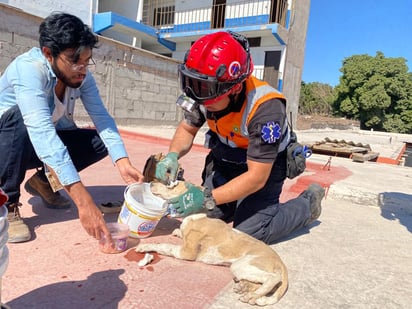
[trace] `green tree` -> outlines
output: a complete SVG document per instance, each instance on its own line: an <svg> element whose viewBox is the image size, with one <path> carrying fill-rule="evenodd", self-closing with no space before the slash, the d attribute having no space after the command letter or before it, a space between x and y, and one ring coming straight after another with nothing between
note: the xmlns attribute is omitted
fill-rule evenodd
<svg viewBox="0 0 412 309"><path fill-rule="evenodd" d="M299 107L299 113L305 115L312 115L314 114L327 116L332 114L332 105L334 97L334 91L333 87L328 84L321 83L317 82L308 83L302 82L301 87Z"/></svg>
<svg viewBox="0 0 412 309"><path fill-rule="evenodd" d="M405 58L385 58L382 52L377 52L375 57L367 55L355 55L344 59L342 68L339 70L343 73L340 79L340 84L335 87L335 99L333 105L335 112L340 115L353 119L359 120L362 129L372 129L380 131L396 132L401 133L412 133L412 73L408 72Z"/></svg>

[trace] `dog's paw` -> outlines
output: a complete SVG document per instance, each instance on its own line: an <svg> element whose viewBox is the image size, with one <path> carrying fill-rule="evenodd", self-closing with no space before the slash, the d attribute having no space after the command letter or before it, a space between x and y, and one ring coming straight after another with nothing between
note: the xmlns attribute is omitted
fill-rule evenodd
<svg viewBox="0 0 412 309"><path fill-rule="evenodd" d="M135 249L136 252L142 253L149 252L151 251L150 244L142 244L142 243L138 245Z"/></svg>
<svg viewBox="0 0 412 309"><path fill-rule="evenodd" d="M253 305L252 296L251 298L251 293L245 293L243 294L239 297L239 299L240 301L245 303L249 303L249 304Z"/></svg>
<svg viewBox="0 0 412 309"><path fill-rule="evenodd" d="M173 230L172 235L179 238L182 238L182 233L180 229L181 228L177 228Z"/></svg>
<svg viewBox="0 0 412 309"><path fill-rule="evenodd" d="M139 246L135 248L135 252L137 252L141 253L145 252L143 248L139 245Z"/></svg>
<svg viewBox="0 0 412 309"><path fill-rule="evenodd" d="M240 286L239 282L238 282L234 284L233 289L234 292L239 294L240 293L242 292L241 286Z"/></svg>
<svg viewBox="0 0 412 309"><path fill-rule="evenodd" d="M245 303L247 303L251 305L256 305L257 295L254 293L248 293L250 292L242 294L242 296L238 299L241 301Z"/></svg>
<svg viewBox="0 0 412 309"><path fill-rule="evenodd" d="M235 283L233 288L234 292L238 293L239 294L243 294L253 292L257 290L260 286L260 284L251 282L246 280L241 280L239 281L235 280Z"/></svg>
<svg viewBox="0 0 412 309"><path fill-rule="evenodd" d="M248 286L244 280L240 280L242 281L235 281L234 287L233 288L234 292L239 294L243 294L249 291L248 288Z"/></svg>

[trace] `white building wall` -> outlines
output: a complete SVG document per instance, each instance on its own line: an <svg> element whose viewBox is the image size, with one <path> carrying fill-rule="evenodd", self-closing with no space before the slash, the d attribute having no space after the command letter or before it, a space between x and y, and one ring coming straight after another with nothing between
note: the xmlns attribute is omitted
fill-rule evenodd
<svg viewBox="0 0 412 309"><path fill-rule="evenodd" d="M76 15L89 25L92 25L92 15L96 13L113 11L130 19L140 21L142 17L143 0L32 0L0 0L0 2L22 9L22 10L41 17L45 17L54 11L63 11ZM161 2L164 5L175 5L175 25L181 25L190 24L194 22L209 22L211 19L213 0L206 0L202 1L192 0L170 0ZM271 0L257 0L243 4L239 4L239 0L227 0L226 4L225 15L226 19L268 14L270 14ZM263 73L265 56L265 52L278 50L282 51L282 57L280 65L280 74L279 79L283 77L283 70L285 63L285 46L278 44L273 45L273 38L262 37L261 46L251 48L251 53L255 69L255 75L261 79ZM105 36L109 37L136 47L141 47L141 41L126 34L123 34L109 29L105 31ZM174 59L183 60L186 52L190 47L191 42L180 42L176 44L176 50L172 53ZM147 4L153 6L148 10L153 13L155 2L148 1ZM290 6L292 1L288 1ZM257 32L255 36L260 36Z"/></svg>
<svg viewBox="0 0 412 309"><path fill-rule="evenodd" d="M265 15L270 14L270 6L271 4L269 0L264 1L260 0L253 1L243 4L239 4L239 0L228 0L227 3L225 13L226 11L226 18L236 18L248 16Z"/></svg>
<svg viewBox="0 0 412 309"><path fill-rule="evenodd" d="M192 0L176 0L175 3L176 12L177 11L181 11L194 10L200 8L208 7L213 5L213 0L194 1Z"/></svg>
<svg viewBox="0 0 412 309"><path fill-rule="evenodd" d="M288 0L288 7L290 19L287 23L287 30L280 27L279 32L280 38L284 33L288 44L288 49L272 36L262 36L259 31L248 32L248 36L262 37L261 47L251 47L251 53L254 63L256 76L260 78L264 68L265 52L281 50L281 60L279 70L279 78L281 90L289 97L289 106L297 111L301 73L302 69L310 1L297 1L298 10L293 7L296 0ZM147 18L154 18L149 16L142 16L143 4L153 7L158 2L154 0L0 0L0 2L20 9L34 15L45 17L54 11L64 11L80 17L86 24L91 25L93 14L106 11L113 11L134 20L148 22ZM174 26L185 28L194 22L203 23L206 28L203 30L208 30L208 24L211 20L213 0L168 0L162 3L172 6L174 2L176 12ZM270 0L254 0L248 4L235 4L237 0L226 0L225 19L232 20L236 18L270 14ZM182 60L191 43L189 37L187 42L177 41L176 49L173 53L173 58ZM127 43L137 47L141 47L141 41L135 38L128 38ZM112 38L119 41L126 41L120 37L122 33L113 33ZM153 53L157 51L155 47L149 46ZM283 84L286 86L282 90Z"/></svg>
<svg viewBox="0 0 412 309"><path fill-rule="evenodd" d="M175 25L187 24L195 22L201 22L210 21L211 17L211 8L213 4L212 0L201 1L185 0L175 0Z"/></svg>
<svg viewBox="0 0 412 309"><path fill-rule="evenodd" d="M117 13L118 14L137 21L139 6L139 0L119 0L115 1L111 0L99 0L98 3L98 11L99 13L112 11Z"/></svg>
<svg viewBox="0 0 412 309"><path fill-rule="evenodd" d="M96 7L97 0L69 0L71 1L58 0L0 0L0 2L20 9L28 13L38 16L42 17L46 17L55 11L59 11L69 13L75 15L81 19L85 24L92 25L92 15Z"/></svg>
<svg viewBox="0 0 412 309"><path fill-rule="evenodd" d="M175 18L175 24L177 25L186 24L194 22L201 22L210 21L211 19L213 1L210 0L206 1L186 0L177 0L175 6L176 11ZM271 0L258 0L239 4L239 0L228 0L226 3L225 14L225 18L237 18L249 16L264 15L270 14Z"/></svg>
<svg viewBox="0 0 412 309"><path fill-rule="evenodd" d="M132 20L140 21L141 17L139 9L141 9L139 2L144 0L119 0L115 1L111 0L99 0L98 3L97 13L108 12L114 12L118 14L126 17ZM109 29L104 31L104 36L131 45L135 47L140 47L141 45L140 40L137 40L129 35L118 32Z"/></svg>

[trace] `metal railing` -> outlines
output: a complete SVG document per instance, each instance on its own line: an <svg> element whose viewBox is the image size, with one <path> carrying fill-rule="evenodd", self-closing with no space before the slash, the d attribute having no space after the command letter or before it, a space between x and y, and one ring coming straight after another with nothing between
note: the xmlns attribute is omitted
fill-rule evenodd
<svg viewBox="0 0 412 309"><path fill-rule="evenodd" d="M287 0L258 0L233 2L222 4L216 4L206 7L198 7L188 10L176 10L174 0L161 0L149 1L145 0L143 8L142 23L156 28L162 32L173 32L190 31L210 29L218 29L239 26L255 25L277 23L285 27L286 25Z"/></svg>

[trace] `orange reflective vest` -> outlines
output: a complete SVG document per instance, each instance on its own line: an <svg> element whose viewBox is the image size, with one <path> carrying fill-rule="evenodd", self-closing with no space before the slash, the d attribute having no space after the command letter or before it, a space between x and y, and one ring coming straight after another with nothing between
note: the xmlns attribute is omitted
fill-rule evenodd
<svg viewBox="0 0 412 309"><path fill-rule="evenodd" d="M250 120L260 105L265 102L271 99L281 99L286 105L286 98L274 88L267 83L258 79L251 75L246 81L246 99L240 111L238 112L231 112L224 116L218 119L207 119L208 125L211 131L215 132L221 142L233 148L242 148L247 149L249 142L247 127ZM287 126L286 125L284 129L285 131Z"/></svg>

